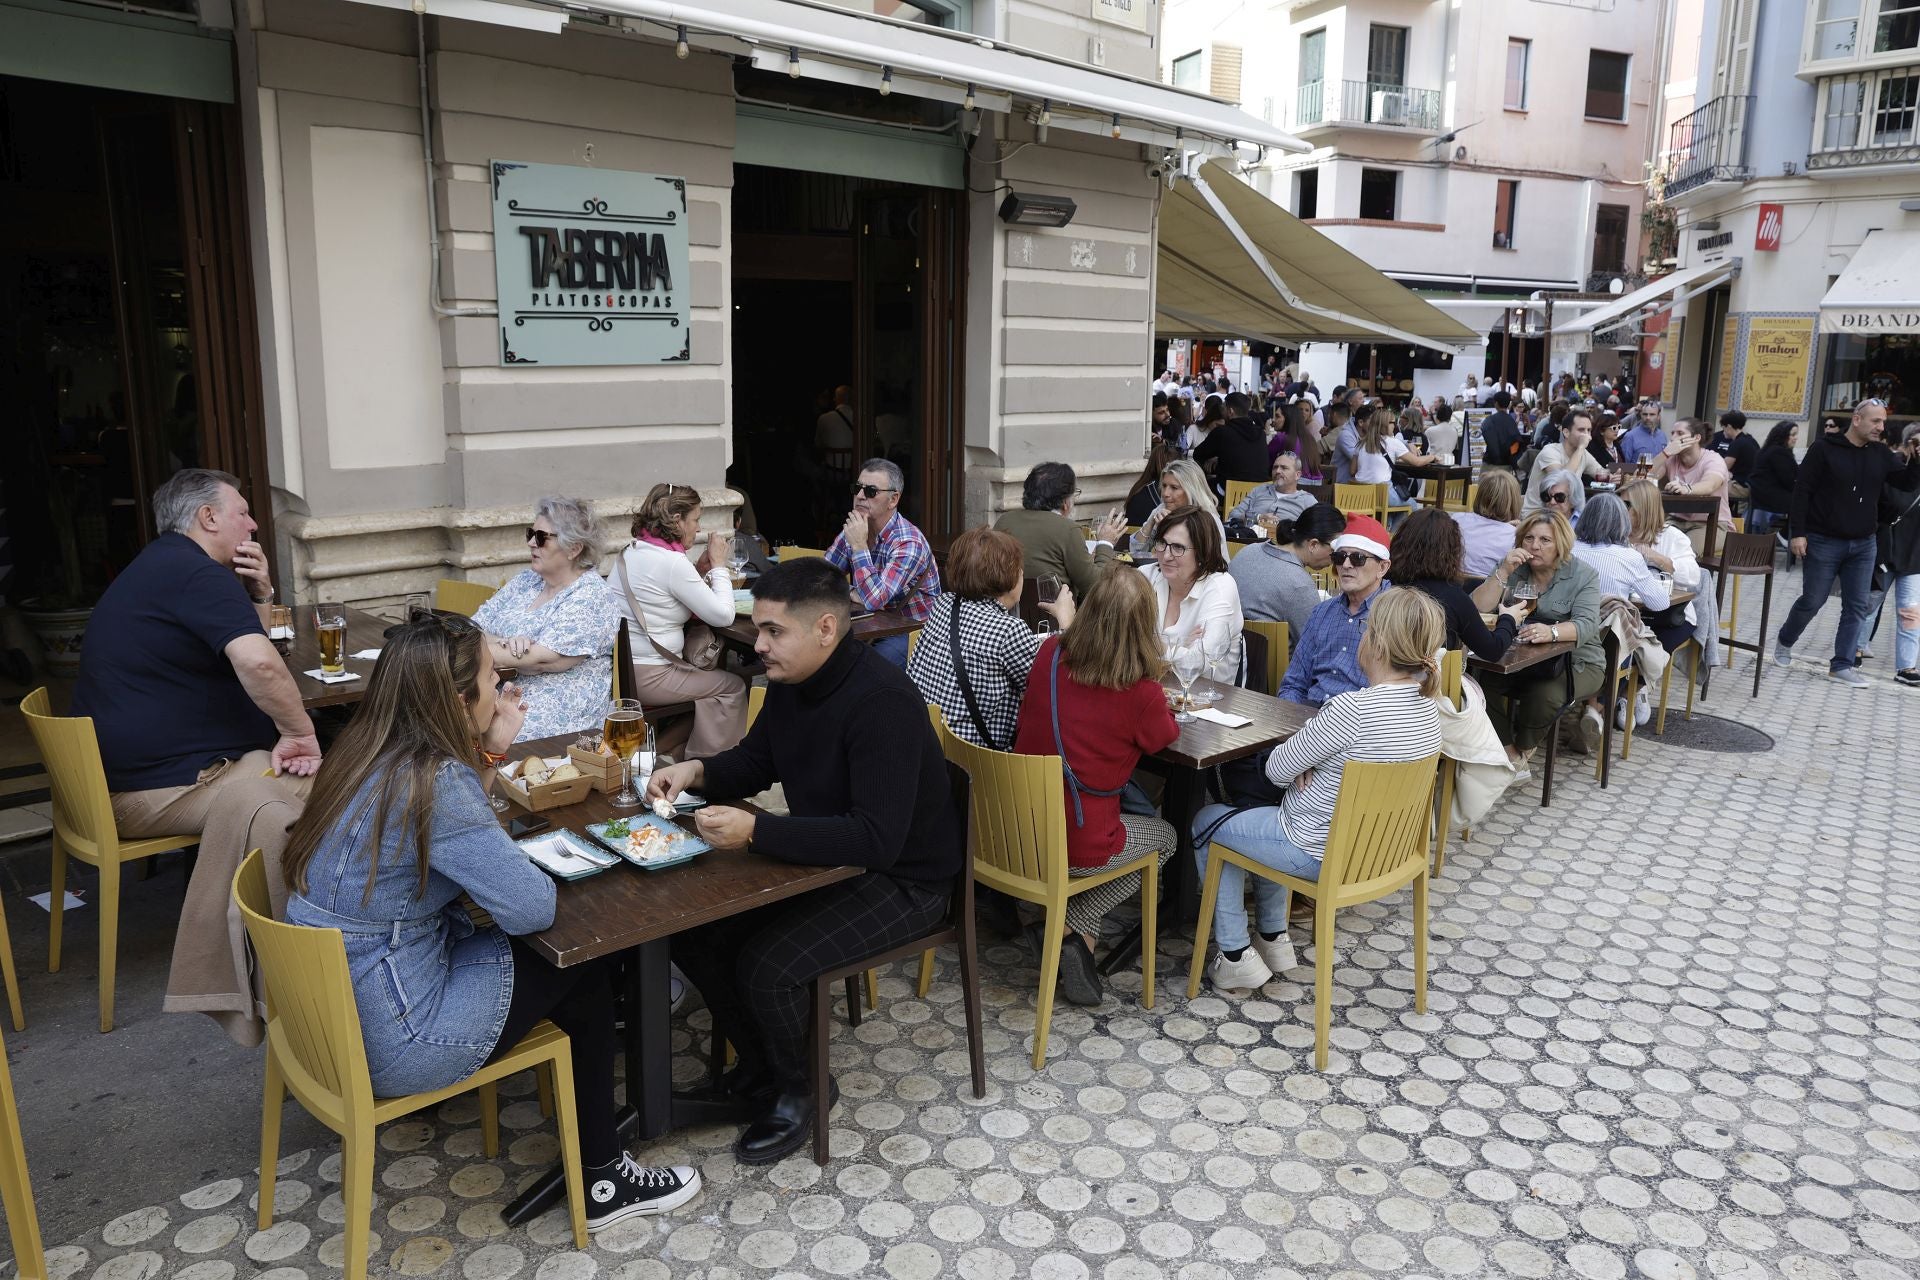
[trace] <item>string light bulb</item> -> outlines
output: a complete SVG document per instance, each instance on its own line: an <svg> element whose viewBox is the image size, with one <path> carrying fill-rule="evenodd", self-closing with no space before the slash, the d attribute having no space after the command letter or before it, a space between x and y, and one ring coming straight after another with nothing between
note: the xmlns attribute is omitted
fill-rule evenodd
<svg viewBox="0 0 1920 1280"><path fill-rule="evenodd" d="M790 78L796 80L801 77L800 57L796 46L790 46L787 71Z"/></svg>
<svg viewBox="0 0 1920 1280"><path fill-rule="evenodd" d="M1121 122L1119 114L1115 113L1112 117L1112 137L1119 140L1122 136Z"/></svg>
<svg viewBox="0 0 1920 1280"><path fill-rule="evenodd" d="M884 67L878 90L880 96L885 97L890 96L892 89L892 79L893 75L891 67Z"/></svg>
<svg viewBox="0 0 1920 1280"><path fill-rule="evenodd" d="M1051 124L1051 104L1050 99L1043 99L1038 120L1038 124L1043 127Z"/></svg>
<svg viewBox="0 0 1920 1280"><path fill-rule="evenodd" d="M690 54L690 47L688 39L688 29L683 23L677 27L675 51L677 59L686 60Z"/></svg>
<svg viewBox="0 0 1920 1280"><path fill-rule="evenodd" d="M968 82L963 103L963 110L972 111L976 109L975 90L975 84Z"/></svg>

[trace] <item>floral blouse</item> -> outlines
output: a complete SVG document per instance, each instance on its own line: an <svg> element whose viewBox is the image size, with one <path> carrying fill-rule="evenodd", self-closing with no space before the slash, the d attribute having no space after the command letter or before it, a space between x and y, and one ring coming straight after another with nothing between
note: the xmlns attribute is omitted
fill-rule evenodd
<svg viewBox="0 0 1920 1280"><path fill-rule="evenodd" d="M529 568L504 584L474 615L474 620L493 638L504 639L523 635L560 655L581 656L586 659L564 672L524 673L517 678L529 711L516 742L599 727L610 700L613 649L620 620L618 604L606 581L589 568L543 607L533 608L532 603L547 585L537 572Z"/></svg>

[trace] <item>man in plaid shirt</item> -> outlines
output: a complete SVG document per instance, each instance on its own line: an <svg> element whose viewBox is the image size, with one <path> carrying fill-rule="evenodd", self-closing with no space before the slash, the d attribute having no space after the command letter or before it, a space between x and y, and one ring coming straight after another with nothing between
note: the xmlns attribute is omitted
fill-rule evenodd
<svg viewBox="0 0 1920 1280"><path fill-rule="evenodd" d="M870 610L894 609L917 621L925 621L941 591L939 572L925 535L897 511L905 481L900 468L885 458L867 459L853 488L854 504L842 531L827 552L827 560L850 576L854 598ZM872 647L883 657L904 670L908 655L907 636L901 635L875 642Z"/></svg>

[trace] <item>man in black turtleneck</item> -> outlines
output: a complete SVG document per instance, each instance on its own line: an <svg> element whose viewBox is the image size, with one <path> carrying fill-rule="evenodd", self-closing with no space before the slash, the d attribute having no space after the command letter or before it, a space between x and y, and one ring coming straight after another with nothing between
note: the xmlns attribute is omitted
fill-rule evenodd
<svg viewBox="0 0 1920 1280"><path fill-rule="evenodd" d="M735 1156L744 1164L772 1164L805 1144L815 1123L806 1062L810 987L816 975L927 933L944 918L963 855L944 760L923 699L903 672L850 636L849 579L823 558L802 558L782 564L760 577L754 589L756 648L769 680L765 705L739 746L705 760L680 763L653 773L647 799L695 790L714 802L753 796L781 782L789 811L785 817L716 804L696 813L700 835L717 848L742 847L796 864L865 867L867 873L797 898L696 929L675 940L675 961L704 994L719 1029L741 1056L729 1089L761 1114L735 1142Z"/></svg>

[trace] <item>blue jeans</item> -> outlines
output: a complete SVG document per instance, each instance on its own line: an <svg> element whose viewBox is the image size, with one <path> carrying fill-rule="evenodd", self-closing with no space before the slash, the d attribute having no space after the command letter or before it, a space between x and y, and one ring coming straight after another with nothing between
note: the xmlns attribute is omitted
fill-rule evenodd
<svg viewBox="0 0 1920 1280"><path fill-rule="evenodd" d="M1746 532L1751 533L1761 533L1770 531L1777 524L1784 525L1786 518L1784 514L1771 512L1756 506L1750 506L1747 513Z"/></svg>
<svg viewBox="0 0 1920 1280"><path fill-rule="evenodd" d="M1896 635L1895 647L1896 669L1902 671L1920 668L1920 627L1909 627L1904 621L1900 621ZM1896 610L1920 607L1920 573L1896 577L1894 584Z"/></svg>
<svg viewBox="0 0 1920 1280"><path fill-rule="evenodd" d="M1842 615L1837 629L1830 671L1852 667L1862 627L1870 612L1873 569L1876 557L1876 540L1874 536L1847 539L1807 533L1807 552L1803 562L1803 590L1778 634L1777 645L1791 648L1827 601L1836 577L1840 583L1842 595Z"/></svg>
<svg viewBox="0 0 1920 1280"><path fill-rule="evenodd" d="M1258 863L1303 879L1319 877L1321 858L1298 848L1287 838L1276 807L1249 809L1226 819L1212 837ZM1223 860L1213 926L1216 945L1224 952L1249 946L1248 917L1245 905L1246 871ZM1290 891L1276 882L1255 876L1254 883L1256 913L1260 932L1270 934L1285 931ZM1200 839L1209 826L1231 811L1231 806L1216 804L1202 808L1193 822L1195 854L1202 885L1208 873L1209 846Z"/></svg>
<svg viewBox="0 0 1920 1280"><path fill-rule="evenodd" d="M906 635L897 635L871 642L871 646L877 654L902 670L906 669L909 653Z"/></svg>

